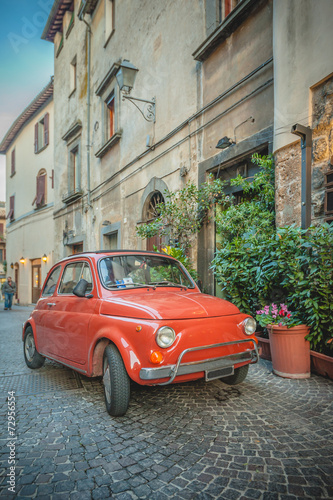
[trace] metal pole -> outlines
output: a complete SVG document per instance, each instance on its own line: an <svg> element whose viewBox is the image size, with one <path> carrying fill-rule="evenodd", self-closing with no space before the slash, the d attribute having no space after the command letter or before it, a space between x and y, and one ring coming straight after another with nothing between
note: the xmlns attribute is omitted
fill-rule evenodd
<svg viewBox="0 0 333 500"><path fill-rule="evenodd" d="M308 127L296 123L291 130L292 133L301 137L301 229L307 229L311 224L311 189L312 171L311 167L312 153L312 130Z"/></svg>

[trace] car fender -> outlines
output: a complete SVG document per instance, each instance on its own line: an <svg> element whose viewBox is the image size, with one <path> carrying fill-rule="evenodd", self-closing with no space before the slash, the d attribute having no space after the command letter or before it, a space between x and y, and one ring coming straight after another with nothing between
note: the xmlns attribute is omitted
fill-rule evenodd
<svg viewBox="0 0 333 500"><path fill-rule="evenodd" d="M122 358L129 377L135 381L139 381L139 374L141 367L141 363L136 353L131 345L127 341L121 327L115 324L111 328L106 325L104 325L96 331L88 353L88 376L101 376L103 373L103 357L106 346L110 343L113 343L119 351Z"/></svg>

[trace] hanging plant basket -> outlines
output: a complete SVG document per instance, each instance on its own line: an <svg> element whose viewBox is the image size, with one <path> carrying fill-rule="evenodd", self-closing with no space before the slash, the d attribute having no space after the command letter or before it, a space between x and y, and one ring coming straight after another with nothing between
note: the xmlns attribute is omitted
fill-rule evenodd
<svg viewBox="0 0 333 500"><path fill-rule="evenodd" d="M273 373L281 377L300 379L310 377L310 342L304 339L309 333L310 329L305 325L299 325L289 328L285 326L269 325L267 327L269 334L273 369Z"/></svg>

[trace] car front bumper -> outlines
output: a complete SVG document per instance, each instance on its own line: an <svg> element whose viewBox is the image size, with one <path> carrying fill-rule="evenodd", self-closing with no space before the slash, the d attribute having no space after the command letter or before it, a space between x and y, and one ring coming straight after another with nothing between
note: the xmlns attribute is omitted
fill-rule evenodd
<svg viewBox="0 0 333 500"><path fill-rule="evenodd" d="M169 378L169 381L157 383L156 385L167 385L173 382L177 376L205 372L205 377L207 381L234 374L234 365L246 362L257 363L259 359L258 346L253 338L236 341L190 348L184 350L180 355L175 365L171 365L153 368L142 368L140 371L140 380L153 381L159 379ZM181 363L185 354L189 352L233 345L253 342L253 349L249 349L242 352L229 355L217 358L209 359L205 359L200 361L185 363Z"/></svg>

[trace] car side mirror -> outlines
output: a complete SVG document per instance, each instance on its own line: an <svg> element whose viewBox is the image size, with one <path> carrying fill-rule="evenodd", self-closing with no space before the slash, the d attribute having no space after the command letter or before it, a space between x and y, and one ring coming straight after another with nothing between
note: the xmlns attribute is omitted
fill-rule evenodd
<svg viewBox="0 0 333 500"><path fill-rule="evenodd" d="M72 293L78 297L85 297L86 295L85 296L88 286L88 281L84 279L80 279L76 286L75 286Z"/></svg>

